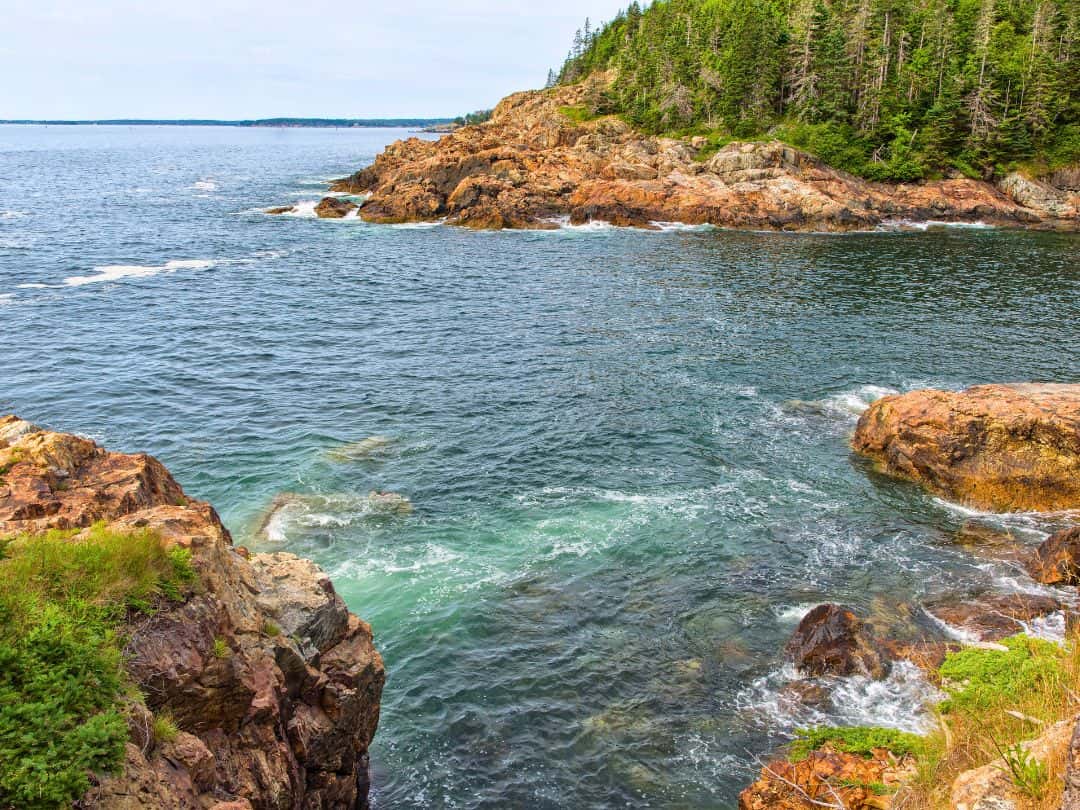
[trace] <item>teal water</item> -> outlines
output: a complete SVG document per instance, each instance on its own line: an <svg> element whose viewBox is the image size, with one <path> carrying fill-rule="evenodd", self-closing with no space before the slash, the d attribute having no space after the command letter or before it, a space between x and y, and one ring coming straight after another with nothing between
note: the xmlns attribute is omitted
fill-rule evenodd
<svg viewBox="0 0 1080 810"><path fill-rule="evenodd" d="M1080 241L1074 236L961 229L827 236L680 230L652 233L594 227L538 233L484 233L265 216L257 208L319 198L322 180L356 170L403 131L0 127L0 410L163 459L191 495L213 501L240 543L310 555L329 571L352 609L372 623L390 673L373 760L375 808L732 808L755 762L804 722L886 723L918 729L927 686L903 668L885 682L836 681L831 703L804 707L789 695L781 649L799 617L814 603L837 599L884 620L940 594L1035 587L1011 566L956 545L953 534L968 521L1013 528L1025 542L1037 542L1053 519L973 515L871 474L845 445L861 407L886 391L1007 380L1080 378ZM407 516L372 507L370 490L401 492L415 505ZM267 521L267 509L279 493L298 494Z"/></svg>

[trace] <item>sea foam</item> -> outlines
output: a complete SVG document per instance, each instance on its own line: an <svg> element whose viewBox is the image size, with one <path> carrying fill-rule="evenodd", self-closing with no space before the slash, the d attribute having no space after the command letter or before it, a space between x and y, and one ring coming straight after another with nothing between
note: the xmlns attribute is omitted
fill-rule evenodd
<svg viewBox="0 0 1080 810"><path fill-rule="evenodd" d="M64 279L65 286L81 286L94 283L115 281L126 278L134 278L154 276L160 273L169 273L181 270L200 270L213 268L218 263L210 260L172 260L160 265L145 266L139 265L111 265L94 267L92 275L78 276L71 276Z"/></svg>
<svg viewBox="0 0 1080 810"><path fill-rule="evenodd" d="M860 676L841 678L823 678L818 681L827 691L830 697L826 705L807 705L789 690L790 685L803 679L790 664L759 678L736 697L736 706L743 712L757 717L772 730L792 735L798 728L818 726L880 726L916 733L926 733L935 723L930 708L942 695L913 663L902 661L894 663L888 676L881 680Z"/></svg>

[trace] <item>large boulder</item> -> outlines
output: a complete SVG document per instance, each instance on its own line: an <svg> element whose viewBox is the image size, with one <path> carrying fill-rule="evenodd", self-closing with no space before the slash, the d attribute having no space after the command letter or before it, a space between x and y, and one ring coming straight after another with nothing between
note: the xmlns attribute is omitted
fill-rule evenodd
<svg viewBox="0 0 1080 810"><path fill-rule="evenodd" d="M1038 582L1049 585L1080 585L1080 525L1054 534L1041 544L1027 564L1027 568L1032 577Z"/></svg>
<svg viewBox="0 0 1080 810"><path fill-rule="evenodd" d="M884 473L916 482L934 494L975 508L998 511L1032 510L1051 511L1080 508L1080 384L1013 384L976 386L961 392L926 390L882 398L873 404L860 419L852 444L855 451L873 459Z"/></svg>
<svg viewBox="0 0 1080 810"><path fill-rule="evenodd" d="M886 674L887 662L863 623L852 610L835 604L824 604L813 609L803 618L788 644L786 650L787 655L799 671L811 676L834 675L842 676L859 675L880 678Z"/></svg>
<svg viewBox="0 0 1080 810"><path fill-rule="evenodd" d="M189 498L160 462L148 456L111 453L85 438L41 430L12 416L0 419L0 536L57 529L78 530L102 521L117 532L153 531L165 547L187 549L199 582L182 600L165 603L153 615L134 614L125 628L124 666L139 698L130 698L130 739L120 774L100 778L78 804L82 808L186 810L257 808L349 810L366 806L368 749L378 723L384 668L368 625L349 613L326 575L311 562L286 554L248 556L233 547L231 537L210 505ZM149 733L153 714L171 716L180 729L174 740L154 743Z"/></svg>

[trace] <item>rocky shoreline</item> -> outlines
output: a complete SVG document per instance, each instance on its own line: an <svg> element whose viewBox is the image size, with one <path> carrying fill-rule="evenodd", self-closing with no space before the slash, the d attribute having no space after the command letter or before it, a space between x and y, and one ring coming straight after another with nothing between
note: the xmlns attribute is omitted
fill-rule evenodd
<svg viewBox="0 0 1080 810"><path fill-rule="evenodd" d="M152 457L108 452L86 438L44 430L13 416L0 418L0 539L63 529L76 544L102 526L117 533L151 531L165 548L189 552L197 581L179 598L148 614L130 614L124 632L124 669L136 690L125 705L129 736L120 773L96 777L78 807L349 810L367 806L367 750L376 730L385 671L369 626L349 612L328 578L316 565L288 553L253 554L235 545L211 505L189 499L163 466ZM1000 510L1080 511L1080 385L1017 384L977 386L960 392L922 391L884 397L866 409L852 439L852 447L882 474L910 482L969 507ZM829 684L852 676L882 682L900 665L920 667L929 681L947 690L939 671L954 653L972 649L1009 655L1018 636L1038 627L1063 641L1080 623L1080 526L1072 525L1053 533L1035 549L1014 544L1008 550L1033 587L1007 592L964 593L914 606L894 620L862 616L845 605L820 604L804 616L785 649L785 658L800 675L792 700L828 701ZM875 738L858 751L826 736L824 742L797 756L780 753L740 795L740 810L806 810L823 806L862 810L888 808L917 777L919 762L903 736ZM1071 716L1040 729L1037 721L1021 749L1040 762L1061 762L1066 808L1080 808L1080 735L1074 707ZM949 779L950 806L967 810L1026 807L1000 762L991 757ZM152 729L161 715L176 723L176 735L160 740ZM283 497L273 508L287 508L300 496Z"/></svg>
<svg viewBox="0 0 1080 810"><path fill-rule="evenodd" d="M367 805L368 777L367 751L377 727L385 670L368 625L349 612L329 579L315 564L290 554L252 554L236 546L211 505L190 499L163 466L150 456L108 452L87 438L44 430L12 415L0 419L0 538L59 530L74 532L70 542L79 542L92 526L116 532L152 532L166 549L188 553L196 581L187 592L148 615L131 613L124 631L124 667L134 690L125 707L129 736L120 773L95 778L89 792L77 803L80 808L140 808L353 810ZM166 739L154 739L155 719L165 716L176 726Z"/></svg>
<svg viewBox="0 0 1080 810"><path fill-rule="evenodd" d="M885 397L872 404L859 421L851 446L885 475L918 484L931 493L973 508L998 511L1034 510L1080 516L1080 385L1019 384L978 386L959 392L927 390ZM1009 593L970 594L918 606L907 632L878 628L849 608L833 604L820 605L805 615L785 650L785 657L803 677L803 692L814 697L813 685L818 678L860 676L881 681L897 662L908 661L923 669L929 679L940 681L939 669L950 654L971 648L1008 654L1007 639L1051 625L1064 641L1080 622L1080 525L1054 532L1034 550L1018 546L1009 549L1018 568L1031 578L1033 587ZM824 806L855 810L891 807L894 798L916 775L915 762L908 751L891 749L886 739L880 745L851 753L833 741L802 756L763 763L760 777L740 795L740 810L805 810ZM949 806L961 810L1016 810L1028 801L1004 759L991 756L977 767L961 772L947 785ZM1064 808L1080 808L1080 731L1075 707L1070 716L1021 743L1022 757L1042 763L1048 781L1054 763L1063 762ZM1038 728L1040 721L1020 715ZM941 718L948 741L947 719Z"/></svg>
<svg viewBox="0 0 1080 810"><path fill-rule="evenodd" d="M962 177L921 183L893 185L866 181L834 169L814 157L778 141L729 143L715 152L704 137L680 139L642 136L613 115L592 119L584 112L589 89L580 85L514 94L500 102L489 122L456 130L436 141L412 138L389 145L372 165L334 183L330 190L353 198L324 198L315 213L322 218L357 216L372 223L442 222L477 229L548 229L562 219L576 225L598 220L618 226L652 229L669 222L746 229L838 232L870 230L892 223L980 223L1005 227L1080 231L1080 194L1014 172L995 185ZM276 214L292 212L292 205L267 210Z"/></svg>

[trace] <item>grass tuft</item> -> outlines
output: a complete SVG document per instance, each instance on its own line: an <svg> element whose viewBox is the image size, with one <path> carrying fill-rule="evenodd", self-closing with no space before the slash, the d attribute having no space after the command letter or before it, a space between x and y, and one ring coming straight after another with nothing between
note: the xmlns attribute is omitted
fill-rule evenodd
<svg viewBox="0 0 1080 810"><path fill-rule="evenodd" d="M180 730L174 719L168 715L165 714L161 715L156 715L153 720L152 731L154 741L158 744L169 743L175 741L178 735Z"/></svg>

